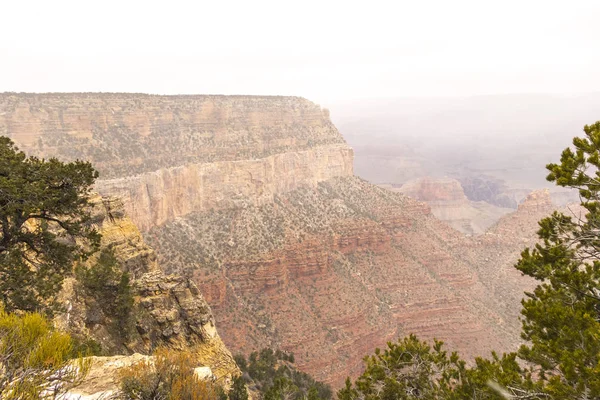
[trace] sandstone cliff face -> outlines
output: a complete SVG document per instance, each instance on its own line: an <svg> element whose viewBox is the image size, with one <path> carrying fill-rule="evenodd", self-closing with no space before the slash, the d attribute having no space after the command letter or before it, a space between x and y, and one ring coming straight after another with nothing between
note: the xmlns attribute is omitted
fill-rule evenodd
<svg viewBox="0 0 600 400"><path fill-rule="evenodd" d="M425 201L429 203L440 202L447 202L466 203L467 199L461 185L457 180L449 178L437 178L425 177L410 181L400 187L400 192L419 201Z"/></svg>
<svg viewBox="0 0 600 400"><path fill-rule="evenodd" d="M331 122L327 111L304 99L295 97L223 96L157 96L134 94L0 94L0 135L10 136L25 152L47 157L54 156L68 160L79 158L91 161L101 174L97 189L102 195L123 197L128 214L143 231L193 211L240 206L240 199L258 206L272 200L273 195L294 189L302 185L313 185L333 177L352 175L353 153Z"/></svg>
<svg viewBox="0 0 600 400"><path fill-rule="evenodd" d="M282 153L255 160L225 161L189 165L165 169L130 177L99 181L96 188L101 192L122 198L128 206L128 212L140 227L144 231L190 212L217 209L237 208L247 205L258 206L272 202L275 194L289 191L304 185L315 185L319 182L338 176L347 176L352 174L352 151L344 144L333 144L303 151Z"/></svg>
<svg viewBox="0 0 600 400"><path fill-rule="evenodd" d="M210 367L217 377L227 380L239 371L229 351L219 337L210 307L194 283L180 275L166 275L158 266L155 252L145 244L137 227L124 214L123 204L120 199L97 197L94 201L94 219L102 235L102 248L112 250L122 270L130 274L135 304L130 314L131 329L127 332L115 328L111 315L106 311L108 306L86 292L78 281L72 278L66 279L60 299L66 311L56 317L56 326L79 337L92 338L101 344L104 350L110 353L119 354L136 352L149 354L157 347L162 345L181 350L193 351L197 356L199 363Z"/></svg>

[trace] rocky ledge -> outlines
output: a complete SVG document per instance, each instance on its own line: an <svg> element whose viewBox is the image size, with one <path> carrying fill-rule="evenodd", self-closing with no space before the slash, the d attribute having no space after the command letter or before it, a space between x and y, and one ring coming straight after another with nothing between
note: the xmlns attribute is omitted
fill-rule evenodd
<svg viewBox="0 0 600 400"><path fill-rule="evenodd" d="M216 377L227 381L239 372L231 354L225 346L217 332L213 315L210 307L196 286L191 280L180 275L167 275L159 268L154 251L145 244L138 229L124 214L122 201L97 197L94 199L94 219L102 235L102 248L111 250L117 260L121 270L129 273L134 300L126 332L122 329L115 329L114 316L107 312L107 305L101 303L100 299L86 292L79 281L71 277L65 281L60 299L65 311L56 317L56 325L80 338L92 339L99 343L106 354L130 354L134 353L149 354L157 347L161 346L194 352L199 364L209 367Z"/></svg>

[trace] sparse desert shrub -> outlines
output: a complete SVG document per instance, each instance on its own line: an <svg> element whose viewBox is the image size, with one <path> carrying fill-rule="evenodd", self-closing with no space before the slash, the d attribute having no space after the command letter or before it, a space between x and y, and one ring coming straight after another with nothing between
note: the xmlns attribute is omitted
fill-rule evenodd
<svg viewBox="0 0 600 400"><path fill-rule="evenodd" d="M81 358L71 360L73 353L73 341L69 335L52 329L50 322L41 315L36 313L26 313L22 315L9 314L0 308L0 399L7 400L25 400L54 399L82 381L89 369L89 362Z"/></svg>
<svg viewBox="0 0 600 400"><path fill-rule="evenodd" d="M195 364L192 353L171 350L164 348L160 348L154 353L154 362L144 361L124 369L119 373L120 387L120 400L215 400L223 398L223 390L213 382L200 379L194 373Z"/></svg>

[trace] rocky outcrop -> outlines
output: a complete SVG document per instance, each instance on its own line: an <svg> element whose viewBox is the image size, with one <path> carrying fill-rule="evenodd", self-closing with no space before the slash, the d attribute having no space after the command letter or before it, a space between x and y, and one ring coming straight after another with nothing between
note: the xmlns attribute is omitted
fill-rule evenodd
<svg viewBox="0 0 600 400"><path fill-rule="evenodd" d="M552 200L548 189L543 189L534 191L527 195L524 201L518 207L518 211L524 211L529 213L534 212L537 210L546 210L553 206Z"/></svg>
<svg viewBox="0 0 600 400"><path fill-rule="evenodd" d="M331 122L327 111L304 99L296 97L223 96L156 96L136 94L0 94L0 135L8 135L26 152L46 157L55 156L69 161L78 158L91 161L102 175L96 189L105 196L118 196L124 199L127 212L142 231L193 211L240 206L241 200L256 205L271 201L274 195L335 177L352 175L353 153Z"/></svg>
<svg viewBox="0 0 600 400"><path fill-rule="evenodd" d="M417 200L426 202L431 208L434 215L447 223L455 229L466 234L482 234L502 216L513 211L512 209L495 206L485 201L472 201L467 198L459 181L451 178L441 178L425 177L410 181L398 188L389 185L385 186L390 190L401 192Z"/></svg>
<svg viewBox="0 0 600 400"><path fill-rule="evenodd" d="M134 301L128 317L127 329L115 324L115 317L108 312L109 304L101 304L102 298L88 292L78 280L71 278L66 280L59 300L66 311L55 318L56 325L80 338L93 339L101 345L104 352L115 354L126 354L134 352L149 354L157 347L161 346L194 352L200 365L210 366L217 377L226 380L239 372L231 354L219 337L211 309L196 286L191 280L180 275L167 275L159 267L155 252L145 244L137 227L125 216L122 202L117 199L94 198L94 219L102 236L102 248L113 253L121 269L130 275ZM94 265L95 257L86 263Z"/></svg>
<svg viewBox="0 0 600 400"><path fill-rule="evenodd" d="M446 202L466 203L467 199L461 185L457 180L449 178L440 178L425 177L413 180L402 185L399 191L417 200L426 202L431 204L437 202L448 203Z"/></svg>
<svg viewBox="0 0 600 400"><path fill-rule="evenodd" d="M70 390L59 398L66 400L97 400L118 399L120 394L120 381L119 374L125 369L138 364L142 364L151 365L155 363L155 357L136 353L128 356L96 357L89 357L85 360L89 365L89 370L80 384ZM201 366L194 368L194 373L199 379L213 381L216 377L212 374L211 367Z"/></svg>
<svg viewBox="0 0 600 400"><path fill-rule="evenodd" d="M89 357L87 362L89 363L89 371L80 385L72 389L62 397L66 400L96 400L109 399L119 393L119 380L118 375L123 368L127 368L133 365L141 363L151 362L152 356L135 353L129 356L124 355L108 357Z"/></svg>

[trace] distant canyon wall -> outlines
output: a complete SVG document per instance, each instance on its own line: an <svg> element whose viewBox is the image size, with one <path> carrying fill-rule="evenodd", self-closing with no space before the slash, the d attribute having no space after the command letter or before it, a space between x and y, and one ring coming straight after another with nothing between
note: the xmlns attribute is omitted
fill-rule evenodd
<svg viewBox="0 0 600 400"><path fill-rule="evenodd" d="M351 176L353 172L353 152L330 121L328 112L312 102L299 97L261 96L158 96L138 94L22 94L0 93L0 134L12 138L20 148L30 154L67 160L82 159L92 162L102 175L96 189L103 195L116 195L124 199L128 214L144 231L190 212L241 206L244 201L258 206L271 201L274 195L336 177Z"/></svg>
<svg viewBox="0 0 600 400"><path fill-rule="evenodd" d="M352 175L352 150L345 145L333 144L302 151L282 153L255 160L223 161L160 169L156 171L129 177L98 181L97 188L100 192L121 197L128 206L128 212L143 231L157 225L161 225L176 217L183 216L195 211L241 207L245 205L259 206L271 202L274 195L296 189L302 185L315 185L319 182L335 177Z"/></svg>

